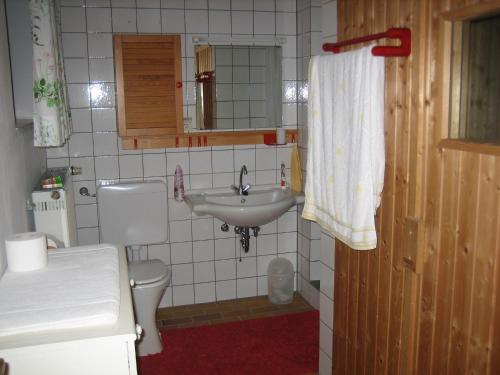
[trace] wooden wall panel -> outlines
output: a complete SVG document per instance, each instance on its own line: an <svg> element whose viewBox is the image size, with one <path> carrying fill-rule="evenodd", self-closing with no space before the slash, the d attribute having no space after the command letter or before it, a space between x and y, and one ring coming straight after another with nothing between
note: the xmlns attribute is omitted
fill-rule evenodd
<svg viewBox="0 0 500 375"><path fill-rule="evenodd" d="M376 251L356 252L337 240L334 306L333 374L500 374L500 159L499 152L479 152L439 147L439 142L447 136L448 119L449 53L451 25L440 16L445 12L459 14L462 7L478 4L488 10L500 1L457 0L338 0L339 41L385 30L390 27L410 27L412 31L412 55L408 58L386 58L386 108L385 117L386 157L385 185L376 220L379 242ZM407 222L414 223L420 232L412 237L423 239L416 244L415 268L408 268L403 260L409 236Z"/></svg>
<svg viewBox="0 0 500 375"><path fill-rule="evenodd" d="M335 274L334 295L336 299L338 298L343 304L342 308L336 308L335 305L333 328L334 328L333 345L334 349L332 355L333 372L337 374L346 374L348 370L346 367L347 339L348 335L346 330L347 324L348 302L348 282L347 278L349 265L349 256L348 249L344 249L344 244L337 244L335 258L335 265L336 269Z"/></svg>
<svg viewBox="0 0 500 375"><path fill-rule="evenodd" d="M494 310L493 297L494 263L491 251L497 245L496 240L497 229L500 225L497 207L491 197L496 196L495 175L495 156L480 156L477 209L480 220L476 220L474 255L474 276L472 284L471 322L468 335L470 343L467 365L467 373L486 373L487 365L487 357L482 354L489 352L489 332L491 320L496 318L492 315Z"/></svg>
<svg viewBox="0 0 500 375"><path fill-rule="evenodd" d="M459 205L457 227L461 229L457 234L457 240L454 253L454 264L455 270L453 286L459 285L462 287L452 287L452 314L451 319L452 323L449 342L454 344L449 346L450 373L460 373L461 369L465 370L469 343L467 339L470 321L470 313L472 306L472 283L474 267L475 234L475 226L477 211L478 178L479 158L461 154L462 160L458 199Z"/></svg>
<svg viewBox="0 0 500 375"><path fill-rule="evenodd" d="M443 208L441 217L443 224L439 239L440 243L441 254L438 266L439 271L438 280L440 287L437 291L437 300L442 302L436 306L436 321L449 322L448 324L441 324L436 327L434 334L437 337L449 337L451 331L452 293L448 292L452 289L455 271L454 262L450 261L453 257L456 247L456 225L458 214L459 201L457 197L459 193L460 165L460 155L456 152L446 152L443 156L443 180L447 182L447 185L443 184L441 190ZM449 367L448 354L448 347L449 340L442 340L437 343L433 349L434 361L433 360L432 372L438 374L446 374Z"/></svg>

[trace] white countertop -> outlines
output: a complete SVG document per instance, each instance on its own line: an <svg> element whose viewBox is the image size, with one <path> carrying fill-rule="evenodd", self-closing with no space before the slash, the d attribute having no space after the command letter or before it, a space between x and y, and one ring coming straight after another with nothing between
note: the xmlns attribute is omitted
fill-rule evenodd
<svg viewBox="0 0 500 375"><path fill-rule="evenodd" d="M53 329L46 331L38 331L33 333L27 332L0 337L0 358L2 355L2 351L21 347L43 345L67 341L101 339L104 337L129 336L133 341L136 337L133 307L127 266L126 251L121 245L116 248L118 252L119 274L120 300L118 312L118 320L112 324L93 326L75 328ZM108 248L113 245L102 244L98 245L77 247L65 249L65 251L80 251L88 249Z"/></svg>

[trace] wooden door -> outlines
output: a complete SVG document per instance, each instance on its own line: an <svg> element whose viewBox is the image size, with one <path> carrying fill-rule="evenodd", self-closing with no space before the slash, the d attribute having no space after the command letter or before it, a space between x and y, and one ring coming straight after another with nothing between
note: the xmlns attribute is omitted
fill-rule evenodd
<svg viewBox="0 0 500 375"><path fill-rule="evenodd" d="M451 24L443 16L446 12L463 10L475 5L485 9L500 5L500 1L456 0L338 0L339 41L385 31L388 27L409 27L412 31L412 52L409 58L386 58L385 115L386 158L385 183L381 205L377 214L378 247L375 251L357 252L337 241L335 267L333 373L337 374L500 374L500 153L498 147L450 147L443 139L447 138L449 111L448 101Z"/></svg>
<svg viewBox="0 0 500 375"><path fill-rule="evenodd" d="M183 133L182 77L181 64L181 44L179 35L114 35L114 44L117 96L118 127L120 136L174 135Z"/></svg>

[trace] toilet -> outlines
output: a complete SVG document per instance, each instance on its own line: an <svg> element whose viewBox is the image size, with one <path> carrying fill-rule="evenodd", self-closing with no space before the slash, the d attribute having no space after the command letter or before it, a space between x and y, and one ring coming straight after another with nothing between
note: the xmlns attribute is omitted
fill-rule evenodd
<svg viewBox="0 0 500 375"><path fill-rule="evenodd" d="M156 323L156 311L166 288L169 284L171 279L171 270L160 260L140 259L140 253L141 247L147 244L164 243L167 239L167 191L166 184L162 181L149 181L145 182L117 183L98 186L97 192L98 212L101 242L124 245L127 249L129 264L129 276L132 288L134 308L137 322L142 328L142 335L137 347L138 356L143 356L161 352L163 348L161 338Z"/></svg>

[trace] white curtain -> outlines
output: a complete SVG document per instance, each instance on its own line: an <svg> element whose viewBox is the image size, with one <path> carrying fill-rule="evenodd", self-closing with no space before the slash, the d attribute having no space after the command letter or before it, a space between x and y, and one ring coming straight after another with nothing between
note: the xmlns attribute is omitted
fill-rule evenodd
<svg viewBox="0 0 500 375"><path fill-rule="evenodd" d="M63 145L70 136L72 127L63 64L60 24L55 0L30 0L33 44L33 68L34 84L33 88L34 102L34 145L40 147L51 147Z"/></svg>

